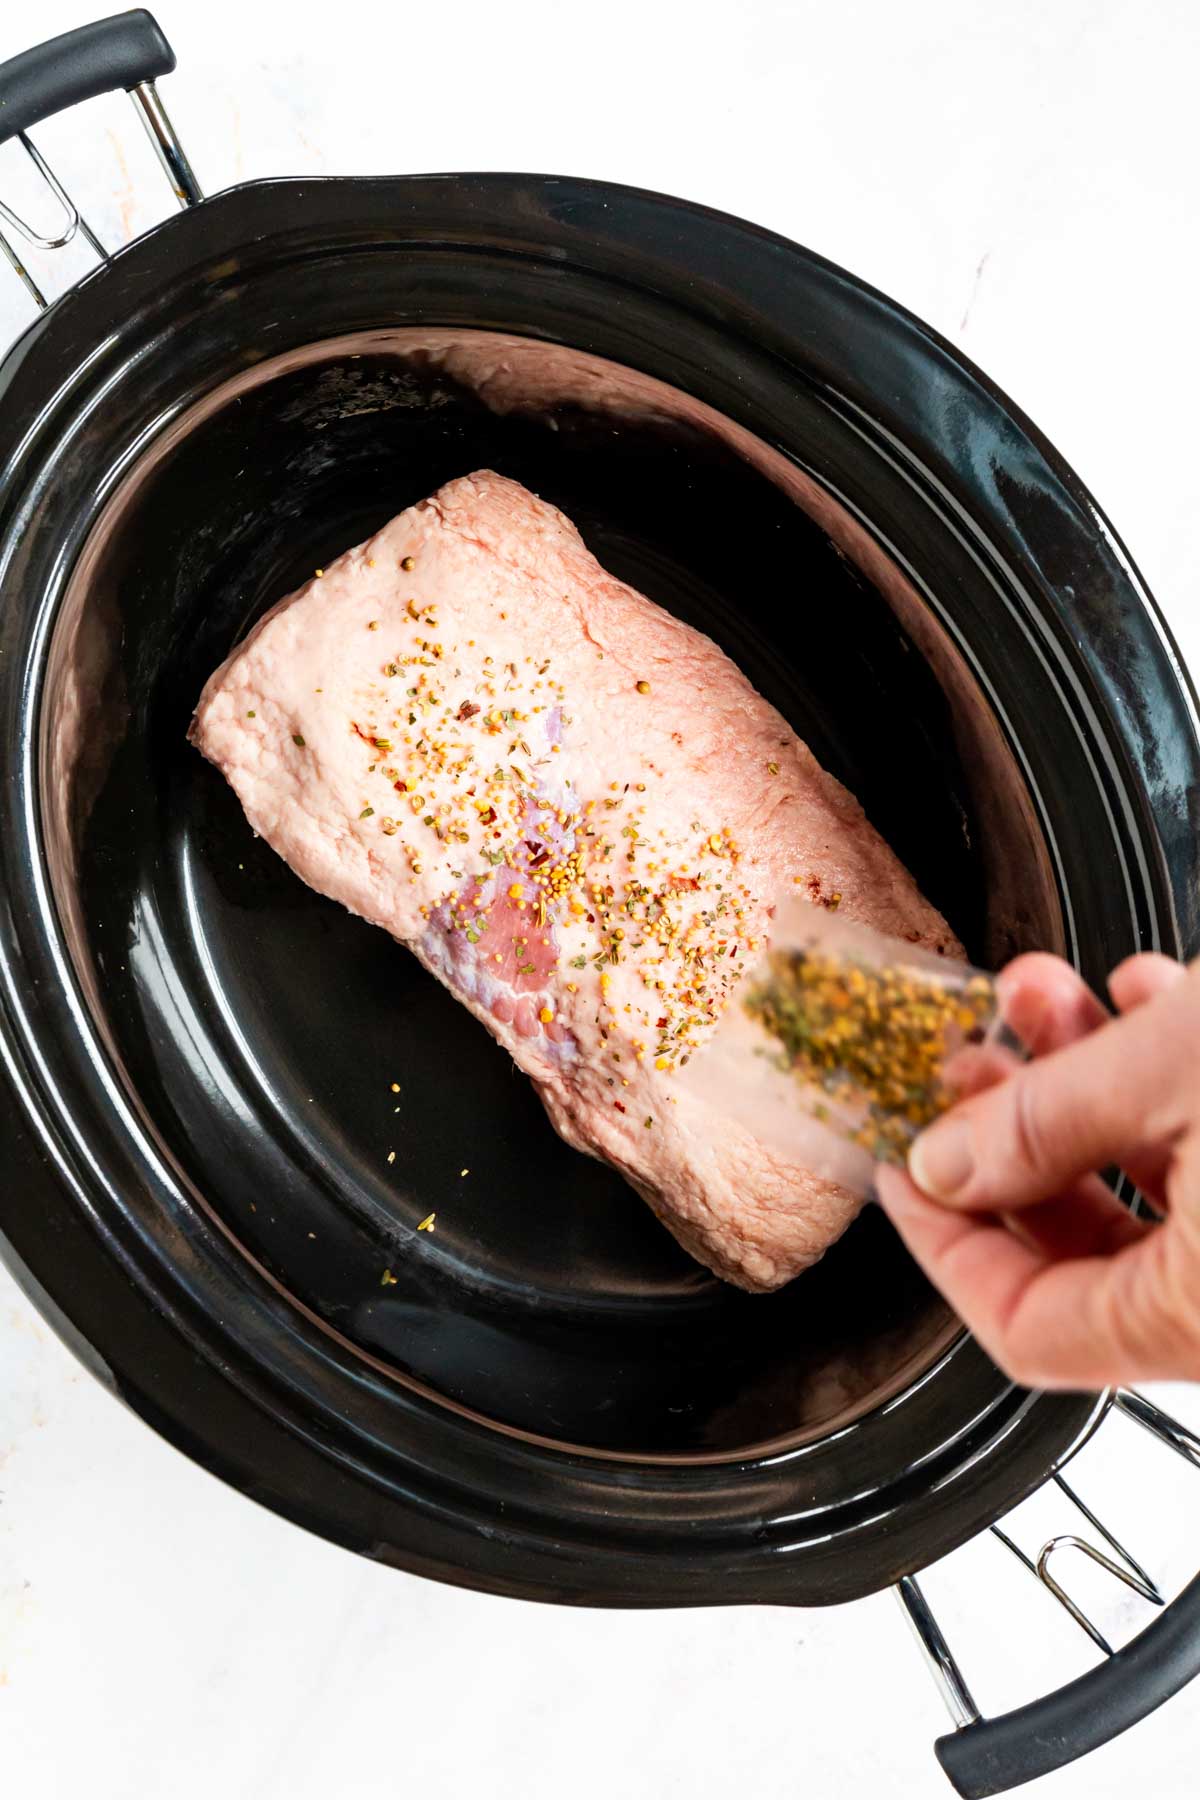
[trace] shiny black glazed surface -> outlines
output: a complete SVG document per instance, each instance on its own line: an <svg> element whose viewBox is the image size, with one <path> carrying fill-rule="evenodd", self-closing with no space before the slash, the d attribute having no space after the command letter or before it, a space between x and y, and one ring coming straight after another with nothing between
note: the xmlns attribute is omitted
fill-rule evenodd
<svg viewBox="0 0 1200 1800"><path fill-rule="evenodd" d="M504 1591L626 1604L843 1599L940 1555L1037 1482L1088 1423L1094 1402L1014 1394L968 1342L889 1406L793 1450L708 1462L797 1427L793 1403L839 1338L861 1346L856 1307L880 1335L926 1302L878 1219L866 1220L816 1275L766 1303L727 1294L680 1258L621 1186L563 1151L487 1040L392 945L302 890L246 833L230 797L181 742L199 681L252 614L325 557L449 474L490 459L562 501L609 565L720 637L866 804L968 938L979 931L980 869L963 847L963 785L925 673L880 603L777 496L675 445L626 444L620 457L585 431L550 456L544 434L451 407L420 420L343 416L329 465L308 467L299 436L246 467L290 402L279 384L202 426L152 480L137 529L114 539L91 592L115 644L119 729L88 821L50 895L43 852L63 797L40 786L58 696L41 688L49 630L76 557L108 495L160 428L239 369L336 334L431 320L563 340L662 377L787 451L866 520L942 611L1022 757L1057 869L1069 944L1093 979L1129 949L1194 947L1196 746L1188 695L1167 641L1086 495L1014 411L915 322L812 256L732 221L643 194L539 177L261 185L223 196L136 245L33 328L4 365L0 449L5 462L0 727L4 734L4 1041L11 1082L0 1226L25 1277L136 1407L204 1461L283 1512L387 1561ZM419 1121L398 1140L399 1194L382 1183L392 1078ZM754 523L753 584L730 563L739 541L721 516L731 499ZM827 604L799 621L786 577L796 563ZM433 1205L442 1229L430 1244L411 1225ZM400 1383L380 1365L405 1370L441 1398ZM377 1286L401 1251L402 1285ZM851 713L865 673L872 704Z"/></svg>

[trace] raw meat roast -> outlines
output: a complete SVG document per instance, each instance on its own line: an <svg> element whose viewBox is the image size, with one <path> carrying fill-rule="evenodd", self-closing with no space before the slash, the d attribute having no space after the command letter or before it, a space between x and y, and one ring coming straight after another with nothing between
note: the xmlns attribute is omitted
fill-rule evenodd
<svg viewBox="0 0 1200 1800"><path fill-rule="evenodd" d="M692 1093L683 1074L768 931L774 897L794 891L925 946L954 945L946 925L848 795L713 643L604 572L563 515L512 481L484 471L447 484L280 602L207 682L192 725L193 741L231 782L253 826L309 885L399 938L495 1035L534 1082L556 1129L571 1144L616 1166L693 1256L745 1289L772 1290L818 1259L851 1220L858 1203L843 1189L769 1153L747 1129Z"/></svg>

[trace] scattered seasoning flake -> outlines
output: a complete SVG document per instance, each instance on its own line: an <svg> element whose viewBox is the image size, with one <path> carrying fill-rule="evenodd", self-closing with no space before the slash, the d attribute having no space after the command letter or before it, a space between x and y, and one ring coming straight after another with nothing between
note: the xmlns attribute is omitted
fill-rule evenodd
<svg viewBox="0 0 1200 1800"><path fill-rule="evenodd" d="M435 1228L436 1212L431 1212L426 1218L419 1222L417 1229L421 1231L426 1231L433 1232Z"/></svg>
<svg viewBox="0 0 1200 1800"><path fill-rule="evenodd" d="M384 1287L397 1284L397 1279L390 1269L385 1269L382 1274L381 1283Z"/></svg>
<svg viewBox="0 0 1200 1800"><path fill-rule="evenodd" d="M257 716L255 709L249 709L246 714L246 718L253 718Z"/></svg>
<svg viewBox="0 0 1200 1800"><path fill-rule="evenodd" d="M545 1006L540 1009L538 1016L540 1021L544 1024L548 1024L554 1020L554 1012L552 1007Z"/></svg>
<svg viewBox="0 0 1200 1800"><path fill-rule="evenodd" d="M403 558L400 565L403 572L410 572L414 566L414 558L410 555Z"/></svg>
<svg viewBox="0 0 1200 1800"><path fill-rule="evenodd" d="M395 1082L390 1083L391 1092L398 1094L401 1090L399 1084Z"/></svg>
<svg viewBox="0 0 1200 1800"><path fill-rule="evenodd" d="M317 568L315 571L316 578L323 578L325 572L323 568Z"/></svg>
<svg viewBox="0 0 1200 1800"><path fill-rule="evenodd" d="M648 1129L652 1127L654 1122L652 1116L647 1116L644 1121L644 1127Z"/></svg>
<svg viewBox="0 0 1200 1800"><path fill-rule="evenodd" d="M467 1177L470 1173L469 1168L463 1168L460 1172L460 1177L463 1178Z"/></svg>
<svg viewBox="0 0 1200 1800"><path fill-rule="evenodd" d="M779 772L779 766L776 762L772 761L767 763L768 771L773 775L777 775Z"/></svg>
<svg viewBox="0 0 1200 1800"><path fill-rule="evenodd" d="M386 1160L389 1165L395 1163L396 1154L395 1150L390 1150Z"/></svg>
<svg viewBox="0 0 1200 1800"><path fill-rule="evenodd" d="M367 805L362 810L359 815L360 820L373 816L374 810L373 806Z"/></svg>
<svg viewBox="0 0 1200 1800"><path fill-rule="evenodd" d="M643 679L636 682L636 691L640 694L644 695L649 694L651 690L649 681Z"/></svg>
<svg viewBox="0 0 1200 1800"><path fill-rule="evenodd" d="M294 733L292 741L298 747L305 747L306 741L303 735L299 733Z"/></svg>

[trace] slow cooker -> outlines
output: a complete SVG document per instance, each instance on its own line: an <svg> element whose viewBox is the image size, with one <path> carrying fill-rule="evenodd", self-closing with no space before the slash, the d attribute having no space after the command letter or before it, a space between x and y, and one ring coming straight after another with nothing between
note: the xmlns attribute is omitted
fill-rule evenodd
<svg viewBox="0 0 1200 1800"><path fill-rule="evenodd" d="M1126 1648L1065 1689L1001 1719L981 1719L915 1579L921 1569L992 1522L1066 1463L1115 1398L1014 1388L959 1326L871 1207L817 1268L769 1299L735 1293L689 1262L614 1174L560 1144L498 1049L400 947L304 888L251 834L230 792L184 741L202 681L261 612L309 572L450 477L486 465L515 476L570 514L603 564L714 637L849 787L983 965L1036 945L1061 951L1095 984L1129 952L1200 950L1200 750L1194 693L1160 614L1105 514L1036 428L963 356L896 304L804 248L704 207L598 181L498 173L254 182L204 200L154 84L175 60L151 15L136 10L69 34L0 68L0 142L77 100L131 89L184 210L112 256L35 320L0 365L0 1226L4 1255L35 1302L97 1376L188 1454L281 1514L382 1563L503 1594L585 1605L827 1604L897 1584L960 1726L937 1749L960 1794L992 1794L1068 1760L1137 1719L1200 1669L1200 1580ZM1196 1441L1134 1394L1116 1401L1195 1461ZM0 245L39 302L7 208Z"/></svg>

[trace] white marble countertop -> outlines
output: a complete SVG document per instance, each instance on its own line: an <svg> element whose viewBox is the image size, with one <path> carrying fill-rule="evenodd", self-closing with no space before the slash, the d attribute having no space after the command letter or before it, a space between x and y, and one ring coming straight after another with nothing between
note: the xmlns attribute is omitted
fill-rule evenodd
<svg viewBox="0 0 1200 1800"><path fill-rule="evenodd" d="M611 0L602 8L460 0L449 14L342 0L334 9L166 0L157 10L182 63L162 89L207 190L259 174L524 167L600 175L696 197L796 236L901 299L963 347L1039 422L1112 514L1195 667L1200 668L1200 574L1193 432L1200 411L1194 122L1200 15L1192 0L944 0L746 1L738 8ZM930 1800L949 1791L929 1751L945 1717L889 1595L831 1612L584 1613L499 1601L424 1583L353 1559L261 1511L182 1459L84 1376L0 1270L0 1783L19 1799L372 1800L407 1792L429 1800L544 1800L618 1793L626 1800L722 1800L743 1785L771 1799ZM1093 1660L1085 1641L994 1540L981 1540L932 1572L927 1583L984 1709L994 1711L1057 1683ZM1196 1476L1118 1419L1078 1459L1077 1485L1173 1593L1200 1565ZM125 100L97 101L36 134L102 236L116 242L163 211L163 183ZM1027 1791L1064 1800L1194 1796L1200 1686L1085 1763ZM0 18L0 58L106 9L47 1ZM1142 1603L1083 1571L1077 1581L1107 1631L1127 1637L1145 1617ZM1022 1508L1015 1528L1028 1546L1069 1525L1064 1502L1042 1494ZM12 144L0 153L0 194L31 214L42 206ZM28 315L21 289L0 267L0 340L12 337ZM37 267L53 293L84 266L74 251ZM1200 1390L1162 1396L1190 1424L1200 1424Z"/></svg>

